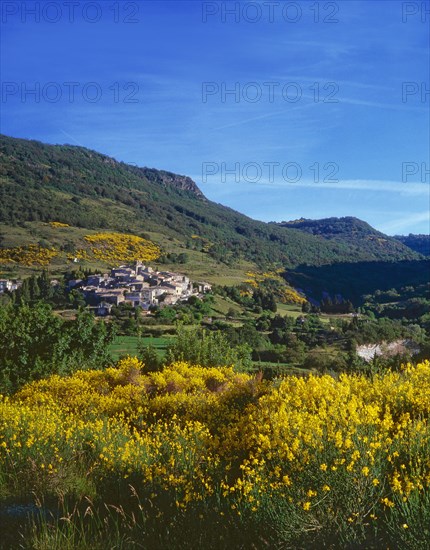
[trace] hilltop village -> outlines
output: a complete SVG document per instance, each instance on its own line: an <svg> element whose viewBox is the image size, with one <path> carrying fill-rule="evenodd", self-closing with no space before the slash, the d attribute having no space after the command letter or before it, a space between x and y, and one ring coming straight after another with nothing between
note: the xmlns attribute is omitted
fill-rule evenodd
<svg viewBox="0 0 430 550"><path fill-rule="evenodd" d="M144 311L149 311L151 307L162 307L173 305L180 301L184 301L193 296L201 297L207 292L211 290L211 285L204 282L192 282L186 275L165 271L156 271L151 267L138 262L133 265L123 265L113 269L108 273L91 275L84 279L75 279L68 282L69 290L75 289L80 291L84 296L86 303L94 308L97 315L105 316L110 314L112 307L124 303L130 304L134 307L139 307Z"/></svg>

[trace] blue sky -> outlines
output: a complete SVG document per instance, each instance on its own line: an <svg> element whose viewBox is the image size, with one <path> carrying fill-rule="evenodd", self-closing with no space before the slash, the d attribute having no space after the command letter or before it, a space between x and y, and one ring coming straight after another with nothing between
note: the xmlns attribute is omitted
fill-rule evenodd
<svg viewBox="0 0 430 550"><path fill-rule="evenodd" d="M429 56L430 2L343 0L335 2L298 1L204 2L199 1L85 2L17 2L4 0L1 5L1 133L52 143L79 144L128 162L191 175L208 197L263 221L353 215L389 234L428 233L430 228L429 89Z"/></svg>

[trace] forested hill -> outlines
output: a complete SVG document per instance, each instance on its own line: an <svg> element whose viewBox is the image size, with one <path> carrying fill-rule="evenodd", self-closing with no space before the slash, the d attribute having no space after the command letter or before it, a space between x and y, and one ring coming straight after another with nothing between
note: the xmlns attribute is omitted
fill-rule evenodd
<svg viewBox="0 0 430 550"><path fill-rule="evenodd" d="M396 235L394 238L411 249L417 252L426 256L430 256L430 235L426 234L421 234L413 235L415 234L410 234L406 236L400 236Z"/></svg>
<svg viewBox="0 0 430 550"><path fill-rule="evenodd" d="M320 233L305 230L299 225L287 224L283 226L255 221L231 209L207 200L198 187L190 178L158 170L131 166L82 147L66 145L48 145L39 142L0 136L0 224L17 225L31 232L31 222L59 221L73 226L91 229L101 228L137 234L149 231L176 238L184 243L199 236L205 243L205 248L213 257L222 261L236 261L240 258L246 258L262 266L275 262L291 268L301 265L322 265L340 262L417 260L421 256L400 243L377 232L370 227L367 235L356 234L350 238L328 238Z"/></svg>
<svg viewBox="0 0 430 550"><path fill-rule="evenodd" d="M376 230L367 223L354 217L332 217L318 220L302 219L286 222L282 222L278 225L285 228L296 229L308 234L321 237L331 242L335 242L348 246L351 251L355 251L359 254L367 253L371 259L376 260L382 256L387 256L392 255L393 257L404 254L404 245L396 238L390 237ZM422 252L415 247L413 250L417 252Z"/></svg>

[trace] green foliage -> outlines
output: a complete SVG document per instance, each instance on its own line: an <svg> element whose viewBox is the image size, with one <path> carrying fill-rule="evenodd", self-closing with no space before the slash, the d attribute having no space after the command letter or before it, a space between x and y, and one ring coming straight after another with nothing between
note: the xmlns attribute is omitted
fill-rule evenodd
<svg viewBox="0 0 430 550"><path fill-rule="evenodd" d="M51 308L46 304L40 303L31 308L27 304L16 307L11 306L0 309L0 373L1 379L0 383L3 389L14 389L26 382L33 379L42 377L49 374L52 367L53 357L58 358L61 348L66 347L65 339L60 330L61 322L59 318L52 315Z"/></svg>
<svg viewBox="0 0 430 550"><path fill-rule="evenodd" d="M272 292L263 290L259 288L253 292L253 300L256 305L261 307L263 311L264 310L275 312L277 311L277 306L274 294Z"/></svg>
<svg viewBox="0 0 430 550"><path fill-rule="evenodd" d="M138 348L138 357L144 364L145 368L145 372L154 372L162 370L163 364L162 360L160 359L156 349L152 344L146 345L139 341Z"/></svg>
<svg viewBox="0 0 430 550"><path fill-rule="evenodd" d="M316 266L309 265L286 271L285 277L294 287L305 289L307 295L319 301L326 292L333 296L337 294L351 301L356 306L363 305L363 295L374 293L378 290L382 291L409 286L415 287L428 284L428 274L430 270L430 260L409 261L368 261L352 263L338 263L330 265Z"/></svg>
<svg viewBox="0 0 430 550"><path fill-rule="evenodd" d="M345 335L356 340L357 344L364 344L380 342L391 342L398 339L405 338L410 338L417 342L425 338L425 331L416 325L404 324L402 322L385 318L376 319L372 320L368 318L354 318L350 321L346 321L343 325L343 330Z"/></svg>
<svg viewBox="0 0 430 550"><path fill-rule="evenodd" d="M42 378L53 373L66 374L75 371L84 361L91 368L100 368L109 363L108 346L113 337L112 327L108 327L103 323L96 322L92 314L86 311L80 311L74 321L65 322L53 313L51 307L42 301L30 306L24 303L17 306L11 304L0 308L0 392L10 392L29 381Z"/></svg>
<svg viewBox="0 0 430 550"><path fill-rule="evenodd" d="M165 307L156 311L156 317L162 325L163 324L172 324L176 320L177 314L176 310L172 307Z"/></svg>
<svg viewBox="0 0 430 550"><path fill-rule="evenodd" d="M131 166L81 147L46 145L38 142L0 136L0 149L2 163L0 169L0 221L9 225L34 221L59 221L77 227L110 229L140 234L145 231L153 231L179 240L184 244L229 265L244 257L264 267L272 263L285 266L314 265L346 261L352 262L390 258L397 260L419 258L417 254L395 241L386 238L390 246L377 247L373 242L367 249L362 241L353 247L350 242L325 240L302 231L256 221L230 209L206 200L191 179L161 171ZM207 247L202 248L202 241L191 238L196 235L204 238ZM178 256L175 260L182 262L188 258Z"/></svg>
<svg viewBox="0 0 430 550"><path fill-rule="evenodd" d="M411 249L417 252L426 256L430 256L430 235L426 234L420 234L416 235L410 234L407 236L401 236L397 235L393 237Z"/></svg>
<svg viewBox="0 0 430 550"><path fill-rule="evenodd" d="M263 282L259 287L253 291L252 295L249 295L247 285L244 284L236 286L215 287L214 291L221 296L227 297L239 304L256 312L266 311L277 312L277 305L276 300L279 295L279 287L275 290Z"/></svg>
<svg viewBox="0 0 430 550"><path fill-rule="evenodd" d="M85 299L83 295L80 291L76 289L72 289L69 293L68 296L68 300L70 304L74 309L78 309L80 307L85 307L86 304Z"/></svg>
<svg viewBox="0 0 430 550"><path fill-rule="evenodd" d="M48 273L44 270L39 276L33 275L31 277L24 279L21 287L17 289L17 291L13 293L13 298L17 303L21 302L25 303L32 302L39 300L50 301L54 295L54 289L52 286Z"/></svg>
<svg viewBox="0 0 430 550"><path fill-rule="evenodd" d="M379 289L372 294L364 296L365 301L364 306L365 310L373 312L378 317L388 317L392 319L403 319L414 320L422 324L426 324L426 317L430 311L430 282L416 285L417 286L410 285L397 288L392 288L385 291Z"/></svg>
<svg viewBox="0 0 430 550"><path fill-rule="evenodd" d="M351 300L345 300L341 297L337 296L333 299L329 296L325 296L321 301L320 307L320 311L324 313L333 314L343 314L352 313L354 310Z"/></svg>
<svg viewBox="0 0 430 550"><path fill-rule="evenodd" d="M122 302L117 306L113 306L111 312L112 318L112 322L115 327L117 332L123 334L131 336L139 335L141 330L142 321L141 316L141 310L139 307L135 307L131 304Z"/></svg>
<svg viewBox="0 0 430 550"><path fill-rule="evenodd" d="M211 312L211 305L213 301L213 296L209 295L206 295L203 300L195 296L191 296L186 302L179 302L172 306L168 306L155 310L155 316L158 322L165 324L173 324L177 320L184 324L190 325L201 322L204 316L208 316Z"/></svg>
<svg viewBox="0 0 430 550"><path fill-rule="evenodd" d="M189 256L188 258L188 254L184 253L167 253L167 254L160 256L157 261L160 263L185 264L188 262Z"/></svg>
<svg viewBox="0 0 430 550"><path fill-rule="evenodd" d="M343 217L339 218L334 217L317 220L303 219L290 222L283 222L279 224L280 226L299 230L305 233L321 237L330 241L342 244L346 244L360 256L366 252L375 259L382 260L389 260L396 254L402 254L404 259L409 259L413 258L409 254L399 238L390 237L374 229L367 223L354 217Z"/></svg>
<svg viewBox="0 0 430 550"><path fill-rule="evenodd" d="M208 367L225 366L233 366L238 370L247 369L251 367L251 350L249 346L245 344L238 345L233 347L227 336L219 332L210 332L204 329L196 328L187 329L182 326L178 326L177 337L174 342L168 347L166 359L166 365L175 361L186 361L192 364Z"/></svg>

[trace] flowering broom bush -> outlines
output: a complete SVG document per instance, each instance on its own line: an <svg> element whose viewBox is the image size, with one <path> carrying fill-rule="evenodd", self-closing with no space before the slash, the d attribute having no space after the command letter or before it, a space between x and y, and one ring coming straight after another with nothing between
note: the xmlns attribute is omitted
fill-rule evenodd
<svg viewBox="0 0 430 550"><path fill-rule="evenodd" d="M86 249L80 251L81 255L92 256L98 260L108 263L113 263L139 261L149 262L156 259L160 256L160 250L158 246L150 241L134 235L114 233L97 233L83 237L87 244Z"/></svg>
<svg viewBox="0 0 430 550"><path fill-rule="evenodd" d="M57 250L43 247L31 244L31 245L9 248L0 249L0 264L15 263L27 266L48 266L51 262L59 253Z"/></svg>
<svg viewBox="0 0 430 550"><path fill-rule="evenodd" d="M235 372L231 367L207 368L176 362L162 372L148 373L136 358L127 358L105 371L80 371L68 377L55 376L29 384L12 396L0 399L0 494L3 499L34 494L47 499L56 497L78 503L91 498L93 519L102 502L120 512L119 531L126 528L130 547L143 541L151 548L204 546L209 547L261 548L280 546L286 548L345 548L354 544L363 547L427 548L430 535L430 362L405 366L401 372L389 372L372 378L350 375L299 378L292 376L270 384L257 377Z"/></svg>

